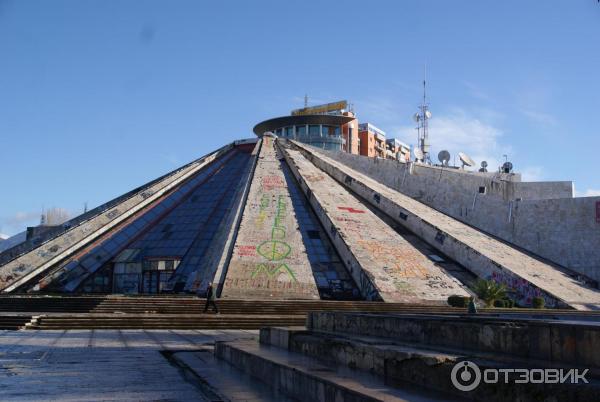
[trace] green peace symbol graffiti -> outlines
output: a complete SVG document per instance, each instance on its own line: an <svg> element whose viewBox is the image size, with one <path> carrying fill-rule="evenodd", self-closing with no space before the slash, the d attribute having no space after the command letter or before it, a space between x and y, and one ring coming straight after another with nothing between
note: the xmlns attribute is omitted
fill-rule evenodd
<svg viewBox="0 0 600 402"><path fill-rule="evenodd" d="M286 243L281 241L273 240L269 240L260 244L257 248L257 252L266 259L270 261L277 261L281 260L285 258L289 255L291 251L291 247Z"/></svg>

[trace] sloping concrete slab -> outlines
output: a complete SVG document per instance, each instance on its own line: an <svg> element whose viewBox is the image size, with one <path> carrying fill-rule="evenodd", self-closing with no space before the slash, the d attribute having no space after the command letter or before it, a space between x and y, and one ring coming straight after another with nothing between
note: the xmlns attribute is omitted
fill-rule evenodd
<svg viewBox="0 0 600 402"><path fill-rule="evenodd" d="M286 159L324 227L329 229L330 238L359 286L363 296L370 300L382 299L388 302L405 302L409 303L428 302L445 303L448 296L455 294L468 295L458 282L442 270L366 207L338 183L307 160L299 151L283 149Z"/></svg>
<svg viewBox="0 0 600 402"><path fill-rule="evenodd" d="M204 167L232 149L232 145L230 144L199 160L190 164L152 185L144 188L134 195L106 211L84 222L61 235L43 244L39 247L14 259L0 268L0 289L4 292L13 291L28 281L93 241L139 211L148 206L165 194L198 172Z"/></svg>
<svg viewBox="0 0 600 402"><path fill-rule="evenodd" d="M307 255L279 159L274 148L274 140L269 137L264 137L238 234L222 291L221 297L241 298L280 299L319 299L319 294Z"/></svg>
<svg viewBox="0 0 600 402"><path fill-rule="evenodd" d="M544 297L547 306L568 306L581 310L600 310L600 291L589 288L555 267L521 251L482 232L456 220L390 188L332 159L321 153L298 142L294 142L304 155L325 172L365 199L371 204L414 233L441 252L458 262L482 278L491 279L506 284L508 288L520 297L520 302L527 305L535 296Z"/></svg>

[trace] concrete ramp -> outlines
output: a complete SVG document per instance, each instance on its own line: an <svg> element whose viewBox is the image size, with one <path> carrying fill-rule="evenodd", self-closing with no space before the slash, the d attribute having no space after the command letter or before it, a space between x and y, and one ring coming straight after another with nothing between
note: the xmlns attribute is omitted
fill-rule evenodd
<svg viewBox="0 0 600 402"><path fill-rule="evenodd" d="M319 294L301 235L284 175L274 147L274 138L264 136L259 156L230 263L228 267L221 297L273 299L319 299Z"/></svg>
<svg viewBox="0 0 600 402"><path fill-rule="evenodd" d="M600 291L588 287L568 275L558 267L544 262L513 247L394 190L340 163L313 149L294 141L304 156L312 161L315 165L399 223L417 235L433 247L461 264L481 278L490 279L506 284L508 289L516 296L522 305L530 305L532 297L543 297L549 307L569 307L581 310L600 310Z"/></svg>
<svg viewBox="0 0 600 402"><path fill-rule="evenodd" d="M289 149L283 149L287 162L324 227L328 230L332 242L358 285L363 296L369 300L381 299L387 302L422 303L446 303L447 297L453 294L468 295L458 282L442 270L377 216L332 178L317 168L298 151Z"/></svg>

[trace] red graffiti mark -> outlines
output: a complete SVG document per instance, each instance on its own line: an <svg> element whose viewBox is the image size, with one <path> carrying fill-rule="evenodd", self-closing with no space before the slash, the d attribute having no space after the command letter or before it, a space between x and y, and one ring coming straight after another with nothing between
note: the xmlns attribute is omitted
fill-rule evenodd
<svg viewBox="0 0 600 402"><path fill-rule="evenodd" d="M343 210L345 210L349 212L350 213L365 213L365 211L363 210L355 209L351 207L342 207L338 206L338 209Z"/></svg>
<svg viewBox="0 0 600 402"><path fill-rule="evenodd" d="M283 178L282 178L278 176L271 175L273 176L263 176L262 181L263 191L270 191L276 188L280 188L284 187L284 183Z"/></svg>
<svg viewBox="0 0 600 402"><path fill-rule="evenodd" d="M597 201L596 204L596 222L599 223L600 223L600 201Z"/></svg>
<svg viewBox="0 0 600 402"><path fill-rule="evenodd" d="M256 247L254 246L238 246L238 254L241 256L256 256Z"/></svg>

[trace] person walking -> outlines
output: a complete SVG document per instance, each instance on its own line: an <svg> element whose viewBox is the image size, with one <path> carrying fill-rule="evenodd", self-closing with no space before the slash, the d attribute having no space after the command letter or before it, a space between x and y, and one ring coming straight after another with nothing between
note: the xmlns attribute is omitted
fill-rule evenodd
<svg viewBox="0 0 600 402"><path fill-rule="evenodd" d="M203 313L206 313L210 304L211 306L212 304L213 310L216 314L220 314L216 303L216 293L213 287L213 283L209 283L206 293L206 300L205 307Z"/></svg>

